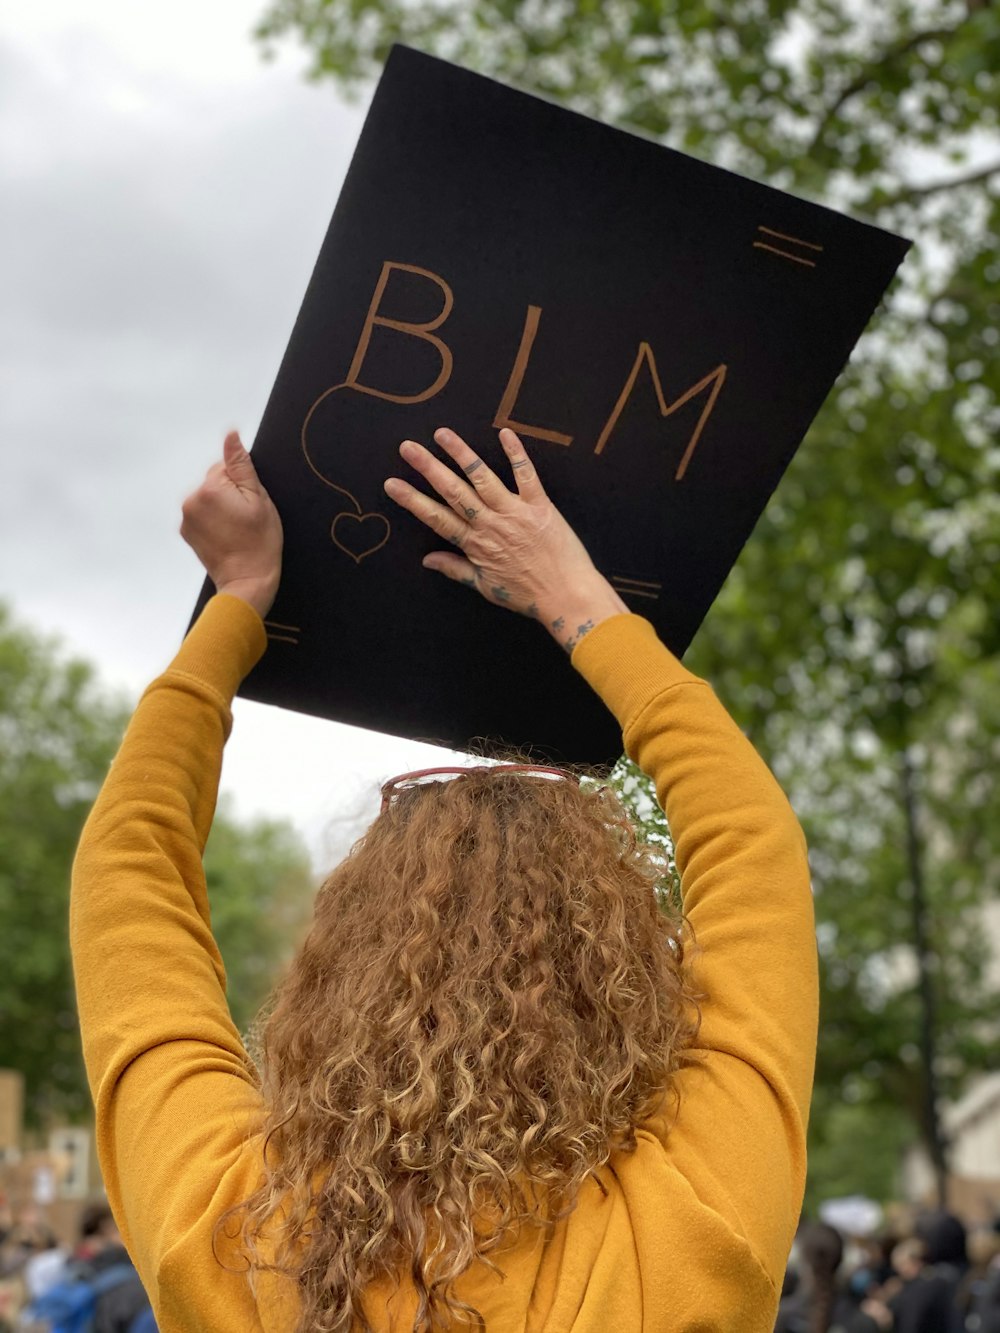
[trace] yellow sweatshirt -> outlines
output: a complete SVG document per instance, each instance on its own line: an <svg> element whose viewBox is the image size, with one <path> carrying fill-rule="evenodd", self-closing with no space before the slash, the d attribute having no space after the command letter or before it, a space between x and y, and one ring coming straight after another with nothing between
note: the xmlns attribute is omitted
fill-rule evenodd
<svg viewBox="0 0 1000 1333"><path fill-rule="evenodd" d="M462 1278L457 1292L481 1311L491 1333L770 1333L804 1188L806 1127L817 1031L818 987L810 880L802 831L775 780L706 684L688 672L637 616L621 615L601 623L575 648L573 663L618 717L629 754L653 777L674 833L688 916L698 939L694 982L703 995L699 1061L679 1076L679 1115L643 1126L635 1154L616 1154L601 1172L607 1195L590 1181L547 1245L536 1237L505 1254L503 1282L478 1265ZM295 1291L286 1279L268 1278L253 1300L244 1276L224 1270L212 1253L212 1226L221 1212L249 1195L259 1179L260 1147L249 1135L261 1108L253 1072L227 1007L223 964L213 938L201 857L213 815L232 696L267 644L260 619L244 602L222 595L210 601L169 669L144 694L82 836L74 870L70 928L83 1046L96 1113L98 1153L113 1213L150 1296L161 1333L290 1333L297 1325ZM376 1330L411 1330L414 1293L405 1281L391 1300L389 1285L367 1293L366 1312Z"/></svg>

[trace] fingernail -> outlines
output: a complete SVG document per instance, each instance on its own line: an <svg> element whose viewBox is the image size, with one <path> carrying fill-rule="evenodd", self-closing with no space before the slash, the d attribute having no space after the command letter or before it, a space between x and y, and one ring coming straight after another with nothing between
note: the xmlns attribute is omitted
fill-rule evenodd
<svg viewBox="0 0 1000 1333"><path fill-rule="evenodd" d="M402 488L402 484L399 479L392 477L385 480L384 485L384 491L391 496L399 494Z"/></svg>

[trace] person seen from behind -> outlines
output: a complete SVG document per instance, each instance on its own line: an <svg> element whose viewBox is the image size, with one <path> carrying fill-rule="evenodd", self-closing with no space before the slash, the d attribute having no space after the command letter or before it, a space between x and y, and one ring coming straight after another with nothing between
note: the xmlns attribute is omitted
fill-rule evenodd
<svg viewBox="0 0 1000 1333"><path fill-rule="evenodd" d="M98 1151L113 1212L152 1300L160 1333L318 1333L447 1329L576 1333L770 1333L804 1189L806 1128L817 1036L817 966L809 869L802 831L777 783L705 682L691 674L620 599L551 501L518 436L501 431L507 482L454 431L437 431L438 454L410 440L399 451L434 496L398 476L385 481L388 497L453 548L426 555L424 565L496 605L537 619L619 719L627 751L653 779L673 830L684 914L660 907L657 857L640 843L613 791L556 770L476 765L452 774L406 775L385 783L382 813L318 891L312 928L268 1006L259 1067L250 1059L229 1015L202 867L234 692L267 647L263 626L281 577L282 523L236 434L185 507L182 531L217 588L169 669L145 692L83 834L74 869L70 929L85 1055L96 1108ZM510 691L533 688L510 661Z"/></svg>
<svg viewBox="0 0 1000 1333"><path fill-rule="evenodd" d="M853 1305L838 1284L838 1275L844 1255L844 1245L840 1234L834 1227L821 1222L814 1222L803 1228L796 1242L799 1279L793 1291L781 1299L774 1333L843 1333L853 1313Z"/></svg>
<svg viewBox="0 0 1000 1333"><path fill-rule="evenodd" d="M96 1294L90 1333L130 1333L136 1326L140 1316L149 1308L150 1302L125 1248L117 1225L107 1204L100 1202L86 1206L80 1220L80 1237L69 1262L69 1272L80 1280L92 1282L106 1274L109 1278L105 1289ZM113 1270L115 1281L109 1280Z"/></svg>

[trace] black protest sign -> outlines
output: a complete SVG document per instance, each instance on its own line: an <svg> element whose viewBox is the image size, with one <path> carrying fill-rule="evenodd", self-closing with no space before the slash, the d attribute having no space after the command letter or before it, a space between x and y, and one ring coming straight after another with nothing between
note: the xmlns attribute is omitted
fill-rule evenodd
<svg viewBox="0 0 1000 1333"><path fill-rule="evenodd" d="M399 46L387 62L251 453L283 517L286 542L282 586L268 621L270 650L242 687L245 696L383 731L466 748L476 737L505 742L560 761L606 762L621 749L616 725L541 628L420 567L421 556L442 543L382 493L386 475L411 475L396 453L405 437L429 444L437 426L455 428L505 478L510 474L495 432L506 424L520 432L550 493L629 606L650 619L673 651L683 654L906 250L907 241Z"/></svg>

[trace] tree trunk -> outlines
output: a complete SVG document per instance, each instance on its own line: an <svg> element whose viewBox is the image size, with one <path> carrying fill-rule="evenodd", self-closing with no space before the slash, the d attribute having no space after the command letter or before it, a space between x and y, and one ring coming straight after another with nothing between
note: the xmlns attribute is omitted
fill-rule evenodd
<svg viewBox="0 0 1000 1333"><path fill-rule="evenodd" d="M923 845L920 837L914 769L909 746L904 745L901 752L901 788L906 830L906 849L909 880L913 939L917 962L920 1009L919 1045L924 1073L923 1129L936 1180L937 1205L946 1208L947 1156L939 1109L939 1095L936 1065L936 1044L937 1024L933 977L934 958L929 939L927 920L927 905L923 866Z"/></svg>

